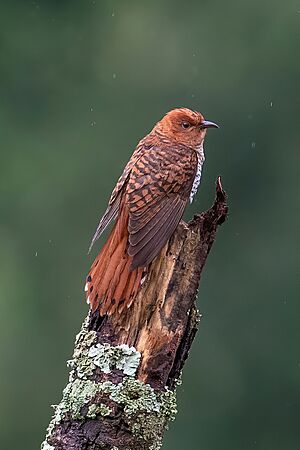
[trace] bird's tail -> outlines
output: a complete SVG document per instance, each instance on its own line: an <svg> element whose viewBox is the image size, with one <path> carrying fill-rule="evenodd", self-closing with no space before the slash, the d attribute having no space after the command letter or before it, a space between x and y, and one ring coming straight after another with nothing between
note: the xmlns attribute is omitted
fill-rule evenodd
<svg viewBox="0 0 300 450"><path fill-rule="evenodd" d="M143 268L138 268L131 271L132 258L127 254L128 232L128 213L123 207L120 214L109 237L104 246L96 258L87 277L85 289L88 303L90 304L92 311L99 310L100 315L110 315L116 312L121 313L125 307L130 307L139 289L144 270Z"/></svg>

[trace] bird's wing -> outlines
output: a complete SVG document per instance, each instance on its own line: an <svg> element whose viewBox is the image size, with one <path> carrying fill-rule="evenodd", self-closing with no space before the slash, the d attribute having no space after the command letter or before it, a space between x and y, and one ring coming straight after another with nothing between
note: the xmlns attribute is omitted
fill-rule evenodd
<svg viewBox="0 0 300 450"><path fill-rule="evenodd" d="M122 196L123 188L128 180L131 171L133 166L143 153L145 149L142 141L141 141L134 152L131 158L125 167L123 172L118 181L112 193L109 201L108 206L104 214L100 220L96 230L94 234L89 248L88 252L89 254L94 244L99 238L106 228L112 221L116 219L119 213Z"/></svg>
<svg viewBox="0 0 300 450"><path fill-rule="evenodd" d="M104 214L100 220L96 230L93 236L91 243L88 252L89 254L96 240L98 239L109 224L112 221L117 217L119 210L121 197L120 192L116 196L114 200L111 204L109 204Z"/></svg>
<svg viewBox="0 0 300 450"><path fill-rule="evenodd" d="M157 146L144 153L132 167L125 190L125 200L129 213L128 229L129 233L128 254L133 257L132 269L147 266L160 251L175 231L182 216L187 203L197 168L197 155L193 150L177 146L161 148Z"/></svg>

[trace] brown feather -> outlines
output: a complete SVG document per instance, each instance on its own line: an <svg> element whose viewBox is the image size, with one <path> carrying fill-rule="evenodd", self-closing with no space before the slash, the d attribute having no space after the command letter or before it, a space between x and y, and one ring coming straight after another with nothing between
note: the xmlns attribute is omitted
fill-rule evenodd
<svg viewBox="0 0 300 450"><path fill-rule="evenodd" d="M140 266L146 266L155 258L171 236L177 227L182 217L186 205L186 201L178 200L178 205L176 202L173 208L170 209L169 214L165 216L163 220L158 223L152 228L150 233L140 242L138 246L134 247L129 246L128 251L133 257L132 268L133 269ZM134 254L132 254L132 247L134 250Z"/></svg>
<svg viewBox="0 0 300 450"><path fill-rule="evenodd" d="M132 258L126 251L128 240L128 211L124 206L116 223L107 241L93 264L87 279L87 295L93 312L98 308L101 315L112 315L117 309L121 311L127 306L137 292L140 282L143 269L131 270Z"/></svg>
<svg viewBox="0 0 300 450"><path fill-rule="evenodd" d="M176 196L175 198L174 196L166 201L163 208L156 214L149 218L148 222L141 228L135 232L131 232L129 236L129 241L130 245L128 251L131 256L133 256L156 234L166 221L168 221L174 212L180 199ZM131 220L128 222L131 223Z"/></svg>
<svg viewBox="0 0 300 450"><path fill-rule="evenodd" d="M173 234L182 216L191 192L193 197L198 182L193 186L196 174L201 174L201 167L204 161L203 142L206 133L205 124L214 124L205 120L200 113L183 108L170 111L138 145L112 192L108 207L98 226L91 245L95 242L111 221L117 219L108 239L93 264L87 279L87 297L94 312L98 308L101 315L120 313L133 302L140 288L142 278L149 265L162 249ZM188 130L184 130L183 123L188 123Z"/></svg>

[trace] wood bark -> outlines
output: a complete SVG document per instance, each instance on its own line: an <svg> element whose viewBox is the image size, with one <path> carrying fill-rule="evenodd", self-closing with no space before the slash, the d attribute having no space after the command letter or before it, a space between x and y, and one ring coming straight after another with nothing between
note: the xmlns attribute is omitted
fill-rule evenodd
<svg viewBox="0 0 300 450"><path fill-rule="evenodd" d="M176 413L176 388L179 382L182 369L198 327L201 316L195 304L200 278L208 254L215 239L217 228L225 220L227 213L226 196L219 177L216 184L216 198L212 208L196 216L188 224L181 222L176 232L160 254L152 264L138 296L125 314L101 317L97 313L88 315L76 340L73 358L69 363L71 369L69 382L64 391L61 403L56 406L54 415L48 428L46 438L42 445L42 450L133 450L160 449L164 431Z"/></svg>

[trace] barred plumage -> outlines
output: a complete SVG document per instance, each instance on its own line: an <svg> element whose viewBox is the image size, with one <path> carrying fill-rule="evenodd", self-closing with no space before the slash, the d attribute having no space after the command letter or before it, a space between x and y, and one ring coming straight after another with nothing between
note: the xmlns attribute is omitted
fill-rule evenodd
<svg viewBox="0 0 300 450"><path fill-rule="evenodd" d="M121 313L124 307L129 307L134 299L149 265L162 249L174 232L184 212L186 205L196 192L200 179L202 165L204 161L203 142L207 127L217 126L212 122L205 121L202 114L183 108L169 112L138 145L113 191L106 211L98 226L92 241L91 247L110 222L117 219L116 223L106 243L93 263L86 282L86 296L93 310L99 309L100 315Z"/></svg>

